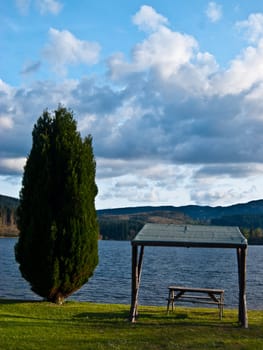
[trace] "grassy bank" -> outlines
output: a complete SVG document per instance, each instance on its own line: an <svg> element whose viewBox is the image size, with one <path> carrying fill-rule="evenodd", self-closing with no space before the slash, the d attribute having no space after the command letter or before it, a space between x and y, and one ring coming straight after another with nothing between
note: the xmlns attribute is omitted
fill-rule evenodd
<svg viewBox="0 0 263 350"><path fill-rule="evenodd" d="M41 350L50 349L61 350L68 349L75 350L130 349L143 350L173 349L263 349L263 311L249 311L249 329L241 329L237 324L237 310L226 310L222 322L218 318L218 314L215 308L208 309L194 308L178 308L176 312L167 316L164 307L140 307L140 316L136 324L132 324L127 321L129 305L106 305L83 302L67 302L62 306L52 304L44 302L27 302L11 300L0 300L0 348L4 350Z"/></svg>

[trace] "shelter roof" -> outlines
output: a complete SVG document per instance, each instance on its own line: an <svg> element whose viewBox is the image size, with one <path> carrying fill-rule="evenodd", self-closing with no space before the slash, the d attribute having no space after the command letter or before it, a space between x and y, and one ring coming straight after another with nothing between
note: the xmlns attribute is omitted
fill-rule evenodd
<svg viewBox="0 0 263 350"><path fill-rule="evenodd" d="M132 241L132 245L137 245L168 246L202 247L211 247L234 248L247 246L247 241L240 231L238 227L234 226L221 226L199 225L187 225L165 224L157 224L147 223L143 227Z"/></svg>

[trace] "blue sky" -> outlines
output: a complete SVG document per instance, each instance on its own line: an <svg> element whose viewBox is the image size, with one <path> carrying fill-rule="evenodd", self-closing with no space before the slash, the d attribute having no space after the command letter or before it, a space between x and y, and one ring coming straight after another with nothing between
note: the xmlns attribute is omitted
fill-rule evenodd
<svg viewBox="0 0 263 350"><path fill-rule="evenodd" d="M54 0L9 0L0 4L0 193L15 197L19 196L24 163L31 147L31 133L34 124L45 108L53 110L61 103L74 111L79 130L83 136L92 134L97 167L97 181L99 192L96 201L97 209L145 205L183 205L190 204L213 205L227 205L263 198L263 2L254 0L194 1L167 0L163 1L115 0L86 1Z"/></svg>

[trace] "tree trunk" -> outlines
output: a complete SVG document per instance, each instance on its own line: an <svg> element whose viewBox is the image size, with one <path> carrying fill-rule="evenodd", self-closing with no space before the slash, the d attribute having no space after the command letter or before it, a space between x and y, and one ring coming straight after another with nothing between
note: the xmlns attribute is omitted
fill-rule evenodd
<svg viewBox="0 0 263 350"><path fill-rule="evenodd" d="M64 303L65 299L65 297L61 294L59 293L49 298L47 298L47 301L54 303L58 305L62 305Z"/></svg>

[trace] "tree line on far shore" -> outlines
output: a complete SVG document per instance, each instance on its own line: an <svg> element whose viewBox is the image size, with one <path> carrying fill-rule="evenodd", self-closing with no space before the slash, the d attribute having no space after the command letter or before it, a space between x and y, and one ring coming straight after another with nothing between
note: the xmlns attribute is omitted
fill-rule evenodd
<svg viewBox="0 0 263 350"><path fill-rule="evenodd" d="M238 226L243 234L248 240L249 244L263 244L263 215L237 215L225 216L218 218L207 220L197 220L178 212L173 212L159 209L159 211L138 213L132 214L119 215L107 214L98 212L99 238L105 240L131 240L138 233L145 223L150 222L161 223L190 224L208 224L226 226ZM5 202L1 201L0 204L0 235L5 236L18 236L18 230L16 224L16 206L8 206ZM18 204L18 199L16 203Z"/></svg>

